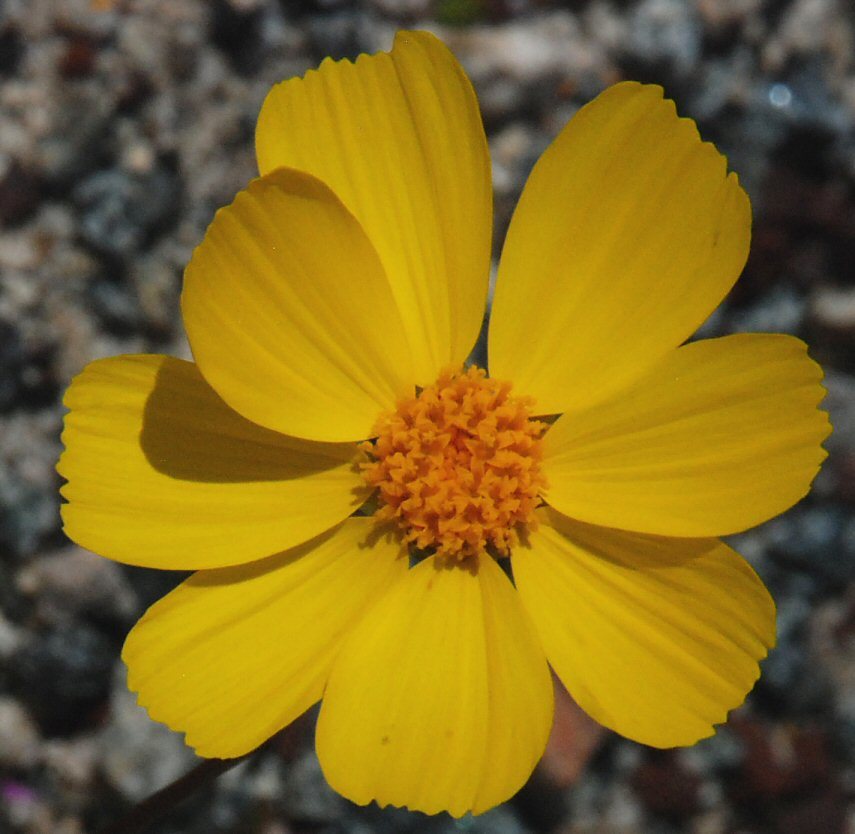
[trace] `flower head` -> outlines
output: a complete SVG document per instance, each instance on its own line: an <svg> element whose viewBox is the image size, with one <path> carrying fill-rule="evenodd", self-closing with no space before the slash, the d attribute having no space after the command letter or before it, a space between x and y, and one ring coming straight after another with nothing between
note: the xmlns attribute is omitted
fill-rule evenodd
<svg viewBox="0 0 855 834"><path fill-rule="evenodd" d="M462 558L490 555L510 556L511 546L518 544L518 531L532 524L546 482L540 470L544 423L530 418L529 401L510 395L511 384L487 378L484 371L471 366L466 372L444 372L434 384L399 403L394 413L382 416L375 429L376 439L362 445L372 462L362 465L367 483L377 489L381 504L376 520L396 519L404 542L446 557Z"/></svg>
<svg viewBox="0 0 855 834"><path fill-rule="evenodd" d="M735 283L748 254L750 202L720 155L654 86L618 83L578 112L534 167L504 241L489 329L489 371L465 366L485 313L491 245L491 179L486 142L471 84L449 51L427 33L400 33L391 52L333 63L273 88L261 110L256 137L260 177L216 216L186 271L181 307L195 363L160 356L127 356L95 361L70 385L62 461L65 530L83 546L129 564L197 571L144 615L124 644L130 684L153 717L182 732L202 756L232 757L249 751L323 697L317 731L317 753L330 784L349 798L459 814L488 809L521 788L543 751L553 715L550 665L580 705L601 723L636 741L662 747L695 743L744 700L774 639L774 604L751 567L716 537L746 529L785 510L805 494L824 456L821 372L795 337L741 334L684 344ZM498 564L510 555L513 579Z"/></svg>

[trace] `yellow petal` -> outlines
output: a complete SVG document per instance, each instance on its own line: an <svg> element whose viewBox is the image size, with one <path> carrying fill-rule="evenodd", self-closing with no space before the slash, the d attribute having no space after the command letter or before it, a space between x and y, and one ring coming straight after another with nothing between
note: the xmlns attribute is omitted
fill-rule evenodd
<svg viewBox="0 0 855 834"><path fill-rule="evenodd" d="M193 364L163 355L120 356L93 362L73 381L63 401L69 409L62 438L66 448L57 469L68 482L61 490L68 503L61 508L66 534L79 544L102 555L131 564L167 569L213 568L255 560L308 540L349 516L368 496L355 462L359 454L353 444L323 444L286 437L254 425L227 407L207 384Z"/></svg>
<svg viewBox="0 0 855 834"><path fill-rule="evenodd" d="M656 747L686 746L714 733L713 725L725 722L728 711L741 704L759 675L758 662L775 643L775 605L756 573L737 553L715 539L668 539L595 527L569 520L550 510L542 513L542 524L530 534L529 545L517 548L512 559L516 586L537 628L551 665L578 704L600 723L629 738Z"/></svg>
<svg viewBox="0 0 855 834"><path fill-rule="evenodd" d="M805 343L788 335L738 335L696 342L672 352L643 378L608 402L583 412L561 416L546 434L543 470L549 483L547 502L566 515L596 524L665 535L692 536L724 535L747 529L787 509L806 494L825 454L820 444L830 431L827 415L816 407L824 395L819 366L807 357Z"/></svg>
<svg viewBox="0 0 855 834"><path fill-rule="evenodd" d="M302 172L283 169L252 182L230 205L218 212L186 270L181 306L192 351L205 378L227 403L249 419L268 428L296 436L325 441L359 440L369 436L379 412L393 408L398 397L413 390L414 378L401 321L379 259L357 221L323 183Z"/></svg>
<svg viewBox="0 0 855 834"><path fill-rule="evenodd" d="M261 111L256 134L258 164L262 175L282 165L304 170L324 181L357 217L377 251L391 283L413 357L417 381L422 385L431 384L444 366L462 363L476 340L484 312L489 266L492 219L492 192L489 155L475 95L465 73L447 48L427 32L400 32L390 53L360 56L355 62L325 60L319 70L279 84L270 92Z"/></svg>
<svg viewBox="0 0 855 834"><path fill-rule="evenodd" d="M372 801L433 813L445 810L458 817L470 810L479 813L507 799L523 785L543 751L551 724L553 703L552 686L541 646L509 580L493 560L485 557L475 569L443 565L430 558L411 570L371 611L351 634L335 663L324 696L317 731L317 746L323 772L334 789L361 805Z"/></svg>
<svg viewBox="0 0 855 834"><path fill-rule="evenodd" d="M678 118L672 101L662 99L662 88L627 82L613 86L578 112L536 164L513 217L501 259L489 336L490 370L495 377L513 380L518 391L536 397L538 413L558 413L590 405L623 387L670 350L682 343L709 315L735 282L747 257L750 233L750 205L734 174L726 176L726 162L710 143L702 143L692 120Z"/></svg>
<svg viewBox="0 0 855 834"><path fill-rule="evenodd" d="M225 759L249 752L318 701L343 637L376 599L407 570L407 558L394 540L371 536L374 522L363 517L346 520L340 527L298 547L249 565L198 572L148 610L130 633L121 654L129 669L128 684L152 718L186 734L186 741L202 756Z"/></svg>

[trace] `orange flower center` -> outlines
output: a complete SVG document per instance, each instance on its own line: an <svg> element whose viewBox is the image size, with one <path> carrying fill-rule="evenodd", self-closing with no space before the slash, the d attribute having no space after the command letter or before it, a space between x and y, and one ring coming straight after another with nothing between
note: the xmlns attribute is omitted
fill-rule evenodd
<svg viewBox="0 0 855 834"><path fill-rule="evenodd" d="M378 489L381 505L376 518L397 521L405 540L417 548L460 559L488 552L495 557L507 556L525 526L533 523L540 492L547 486L540 469L544 423L530 418L532 400L510 395L512 384L487 378L485 371L472 367L465 371L444 372L435 383L411 398L401 401L393 413L383 415L376 426L377 438L361 447L372 459L362 467L366 482Z"/></svg>

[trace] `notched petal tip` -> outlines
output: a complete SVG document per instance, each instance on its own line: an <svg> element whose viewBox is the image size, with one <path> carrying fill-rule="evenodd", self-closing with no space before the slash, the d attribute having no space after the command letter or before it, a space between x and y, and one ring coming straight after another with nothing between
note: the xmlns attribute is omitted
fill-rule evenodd
<svg viewBox="0 0 855 834"><path fill-rule="evenodd" d="M390 283L413 364L414 381L422 385L431 384L444 366L462 364L474 344L483 318L489 274L492 202L489 154L473 88L452 53L434 36L419 31L398 34L391 51L360 55L355 61L325 61L318 70L278 83L266 97L256 128L256 153L262 174L284 165L309 172L328 185L359 222L377 252Z"/></svg>
<svg viewBox="0 0 855 834"><path fill-rule="evenodd" d="M690 343L672 352L628 390L593 409L559 418L545 435L544 471L550 486L545 500L564 514L605 526L682 537L727 535L746 530L788 509L805 496L826 455L821 445L830 431L828 416L819 406L824 393L821 368L808 356L804 342L781 334L738 334Z"/></svg>
<svg viewBox="0 0 855 834"><path fill-rule="evenodd" d="M353 518L305 544L250 565L197 572L148 610L127 637L121 655L129 670L128 684L153 719L186 734L186 742L205 758L232 758L248 753L298 717L321 698L330 668L345 637L379 598L407 572L407 563L399 558L399 544L379 539L364 547L373 522L366 518Z"/></svg>
<svg viewBox="0 0 855 834"><path fill-rule="evenodd" d="M446 811L455 817L485 811L505 800L522 787L544 750L552 718L552 683L539 642L510 582L493 559L483 558L474 571L458 564L438 565L433 556L418 565L379 602L348 639L337 658L325 692L317 729L317 749L323 772L333 788L360 805L371 801L428 813Z"/></svg>
<svg viewBox="0 0 855 834"><path fill-rule="evenodd" d="M674 539L593 527L545 510L544 521L532 538L532 545L514 555L515 578L524 602L537 627L553 668L578 703L596 720L630 739L660 748L690 745L714 732L715 726L726 721L729 712L743 703L759 676L759 664L775 641L775 606L768 591L751 566L724 544L712 539ZM565 601L571 593L577 602L571 608Z"/></svg>
<svg viewBox="0 0 855 834"><path fill-rule="evenodd" d="M394 406L395 398L413 384L411 357L389 283L377 254L356 218L327 185L310 173L283 165L255 180L216 216L186 269L181 307L191 349L205 379L230 406L256 424L285 434L317 441L356 441L368 436L378 412Z"/></svg>
<svg viewBox="0 0 855 834"><path fill-rule="evenodd" d="M67 502L60 508L66 534L80 545L111 559L141 566L174 569L207 568L252 561L308 539L338 523L359 507L369 492L354 464L359 452L354 445L304 442L257 426L228 407L207 384L192 363L166 356L140 355L97 360L75 379L65 398L70 407L63 433L64 451L57 466L66 483L60 489Z"/></svg>
<svg viewBox="0 0 855 834"><path fill-rule="evenodd" d="M490 368L499 376L512 379L522 392L532 395L546 414L587 409L620 393L692 334L730 290L746 262L750 236L750 207L736 180L728 178L726 160L711 144L702 141L693 120L678 116L675 105L658 86L625 82L610 88L579 110L536 164L512 219L501 258L489 334ZM532 306L531 298L548 298L556 303Z"/></svg>

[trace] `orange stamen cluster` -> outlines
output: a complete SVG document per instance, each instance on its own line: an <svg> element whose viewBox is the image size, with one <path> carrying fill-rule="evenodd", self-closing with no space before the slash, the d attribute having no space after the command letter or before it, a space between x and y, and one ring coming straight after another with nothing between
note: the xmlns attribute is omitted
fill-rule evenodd
<svg viewBox="0 0 855 834"><path fill-rule="evenodd" d="M378 490L382 503L377 516L380 520L396 519L406 541L418 548L461 559L490 551L495 556L506 556L517 542L520 529L534 521L534 512L546 483L540 471L543 432L547 425L530 418L531 399L510 396L511 384L487 378L483 370L473 367L465 371L443 373L436 383L422 390L417 396L400 402L395 412L383 416L377 425L377 438L362 445L372 460L362 466L365 480Z"/></svg>

